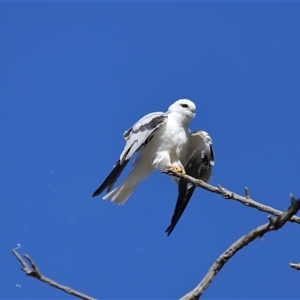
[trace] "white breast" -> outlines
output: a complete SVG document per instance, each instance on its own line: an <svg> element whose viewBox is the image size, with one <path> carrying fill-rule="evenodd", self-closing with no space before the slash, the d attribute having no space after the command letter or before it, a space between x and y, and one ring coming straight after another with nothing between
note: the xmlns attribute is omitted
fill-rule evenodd
<svg viewBox="0 0 300 300"><path fill-rule="evenodd" d="M175 164L183 168L183 164L182 160L184 160L188 150L189 140L190 134L186 124L182 124L178 118L176 118L176 114L170 114L167 122L156 131L154 136L152 140L140 151L141 158L144 157L151 161L153 166L158 169L164 169L168 168L171 164Z"/></svg>

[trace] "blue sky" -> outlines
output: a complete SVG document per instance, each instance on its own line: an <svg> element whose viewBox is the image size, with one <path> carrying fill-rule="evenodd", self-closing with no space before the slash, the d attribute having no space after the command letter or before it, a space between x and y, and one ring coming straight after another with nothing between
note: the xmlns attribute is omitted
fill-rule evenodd
<svg viewBox="0 0 300 300"><path fill-rule="evenodd" d="M300 164L299 146L300 76L300 3L33 3L2 3L0 5L1 133L1 177L0 208L1 264L3 276L0 285L2 298L44 299L73 298L22 274L18 263L10 251L21 243L20 253L29 253L45 275L97 298L176 299L192 289L202 278L210 266L227 247L242 235L268 221L266 214L198 189L171 236L167 237L164 231L169 224L176 200L176 187L167 176L156 172L140 185L125 205L120 207L90 196L110 171L125 145L121 134L142 116L153 111L167 111L168 106L180 98L189 98L197 104L197 115L191 124L191 130L205 129L212 136L216 160L212 182L242 194L246 185L253 199L281 210L288 208L290 191L300 198L299 172ZM300 262L299 225L289 223L282 230L265 235L264 241L257 240L240 252L222 269L203 296L209 298L299 298L299 272L288 268L288 262Z"/></svg>

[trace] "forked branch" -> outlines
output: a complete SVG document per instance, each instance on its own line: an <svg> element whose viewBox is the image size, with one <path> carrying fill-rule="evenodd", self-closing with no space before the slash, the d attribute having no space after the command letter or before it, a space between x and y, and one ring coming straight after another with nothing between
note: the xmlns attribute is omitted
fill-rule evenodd
<svg viewBox="0 0 300 300"><path fill-rule="evenodd" d="M239 239L228 248L213 264L203 279L196 288L180 299L186 300L195 299L199 299L202 294L212 281L216 275L230 258L238 251L260 236L260 239L266 232L277 230L283 226L288 221L300 224L300 218L295 215L300 208L300 199L296 200L291 194L291 204L287 211L283 212L257 202L250 198L249 190L245 187L245 197L236 194L218 185L217 187L210 185L185 174L178 173L171 170L161 171L166 174L185 179L198 187L201 187L211 192L219 194L224 198L235 200L245 205L276 216L277 218L268 217L269 222L253 230ZM45 283L82 299L93 300L93 298L68 287L60 284L42 275L33 260L26 254L24 256L30 264L31 269L26 262L14 248L12 252L22 265L22 270L29 276L31 276ZM291 267L300 270L300 264L290 264Z"/></svg>
<svg viewBox="0 0 300 300"><path fill-rule="evenodd" d="M214 193L220 194L224 198L230 200L234 200L239 202L247 206L257 209L257 210L269 213L275 216L280 216L283 212L266 205L257 202L250 198L249 192L247 188L245 188L245 197L244 197L224 188L220 184L216 187L206 183L204 181L196 179L188 175L176 172L172 170L167 170L165 171L160 171L163 173L174 176L179 178L183 178L197 186ZM300 224L300 218L292 214L288 221L293 222Z"/></svg>
<svg viewBox="0 0 300 300"><path fill-rule="evenodd" d="M21 270L23 270L26 274L27 275L35 278L49 285L59 289L65 292L73 295L82 299L89 300L94 300L94 298L79 292L73 289L58 283L42 275L33 260L26 254L23 256L27 259L31 266L31 269L27 264L27 263L22 257L16 250L17 249L12 249L12 251L16 258L18 259L22 266Z"/></svg>
<svg viewBox="0 0 300 300"><path fill-rule="evenodd" d="M196 288L181 298L181 300L192 300L199 299L202 294L212 281L216 275L230 258L238 251L244 247L257 238L262 238L265 233L276 230L280 229L293 215L297 213L300 208L300 199L296 200L291 194L290 196L291 200L291 204L286 211L276 218L268 217L269 221L268 223L256 228L247 234L243 236L230 246L213 264L205 276Z"/></svg>

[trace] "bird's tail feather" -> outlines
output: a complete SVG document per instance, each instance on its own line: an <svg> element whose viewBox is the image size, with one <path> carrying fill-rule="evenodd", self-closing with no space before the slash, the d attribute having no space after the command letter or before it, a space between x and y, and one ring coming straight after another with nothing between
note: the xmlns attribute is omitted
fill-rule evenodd
<svg viewBox="0 0 300 300"><path fill-rule="evenodd" d="M105 196L103 198L104 200L108 200L119 205L123 205L127 200L133 192L137 186L138 185L129 186L125 186L127 185L123 184L121 185L110 192Z"/></svg>
<svg viewBox="0 0 300 300"><path fill-rule="evenodd" d="M132 170L128 176L123 182L120 186L111 191L105 196L102 198L105 200L109 200L119 205L121 205L125 203L140 182L149 176L152 171L152 166L143 163L137 158L134 164L134 166Z"/></svg>

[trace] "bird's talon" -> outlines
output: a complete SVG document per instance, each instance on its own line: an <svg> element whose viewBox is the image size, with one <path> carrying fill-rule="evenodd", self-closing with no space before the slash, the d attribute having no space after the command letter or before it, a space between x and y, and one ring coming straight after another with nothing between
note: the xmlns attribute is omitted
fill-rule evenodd
<svg viewBox="0 0 300 300"><path fill-rule="evenodd" d="M185 174L186 173L185 170L180 167L176 165L171 165L170 168L172 170L179 173Z"/></svg>

